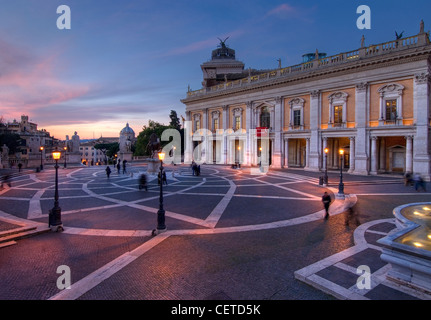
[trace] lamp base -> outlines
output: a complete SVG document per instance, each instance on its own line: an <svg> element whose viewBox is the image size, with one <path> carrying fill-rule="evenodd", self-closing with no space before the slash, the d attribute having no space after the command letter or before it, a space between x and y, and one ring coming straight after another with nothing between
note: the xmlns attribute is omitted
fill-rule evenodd
<svg viewBox="0 0 431 320"><path fill-rule="evenodd" d="M167 228L163 229L153 229L152 232L152 236L156 236L163 233L167 231Z"/></svg>

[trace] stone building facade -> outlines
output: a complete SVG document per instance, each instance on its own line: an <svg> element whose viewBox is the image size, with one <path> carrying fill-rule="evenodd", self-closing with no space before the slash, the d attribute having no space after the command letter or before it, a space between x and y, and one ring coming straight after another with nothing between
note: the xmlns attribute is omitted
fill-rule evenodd
<svg viewBox="0 0 431 320"><path fill-rule="evenodd" d="M327 164L328 169L338 169L342 166L351 173L362 175L385 173L417 172L429 180L431 172L430 100L431 48L429 37L421 21L420 33L414 36L366 47L364 40L360 49L322 58L317 52L315 59L298 65L271 70L238 78L226 75L223 81L214 82L196 91L188 91L185 99L181 100L186 106L186 117L190 133L186 137L185 161L198 160L209 163L217 162L227 164L238 162L248 165L258 165L261 160L262 141L260 133L267 132L269 164L275 168L298 167L313 171L322 171ZM340 149L344 149L343 164L339 153ZM325 147L330 151L324 154Z"/></svg>

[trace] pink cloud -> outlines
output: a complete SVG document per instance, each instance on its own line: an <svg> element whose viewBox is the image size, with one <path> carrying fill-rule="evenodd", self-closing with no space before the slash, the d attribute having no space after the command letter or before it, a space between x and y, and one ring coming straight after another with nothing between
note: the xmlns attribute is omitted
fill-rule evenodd
<svg viewBox="0 0 431 320"><path fill-rule="evenodd" d="M296 9L290 5L286 3L284 3L269 11L266 15L266 17L272 16L275 15L283 17L286 17L290 15L291 14L296 12Z"/></svg>
<svg viewBox="0 0 431 320"><path fill-rule="evenodd" d="M60 103L79 97L85 94L89 91L89 87L84 85L72 85L67 83L60 79L56 72L56 56L47 56L41 57L29 54L30 50L27 48L23 48L0 39L0 114L6 119L16 118L23 114L32 114L36 112L38 108Z"/></svg>

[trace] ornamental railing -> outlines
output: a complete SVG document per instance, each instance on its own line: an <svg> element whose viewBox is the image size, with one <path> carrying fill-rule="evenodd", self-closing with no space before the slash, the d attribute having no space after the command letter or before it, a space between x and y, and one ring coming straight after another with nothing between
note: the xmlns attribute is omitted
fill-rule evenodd
<svg viewBox="0 0 431 320"><path fill-rule="evenodd" d="M429 35L425 33L414 36L393 41L383 43L376 45L372 45L355 50L331 56L318 59L308 62L295 65L289 67L272 70L261 74L250 76L245 78L224 83L194 91L187 92L187 97L195 97L208 94L232 89L245 87L278 79L285 77L293 76L311 71L357 61L361 59L369 58L389 53L407 49L421 45L426 45L430 44Z"/></svg>

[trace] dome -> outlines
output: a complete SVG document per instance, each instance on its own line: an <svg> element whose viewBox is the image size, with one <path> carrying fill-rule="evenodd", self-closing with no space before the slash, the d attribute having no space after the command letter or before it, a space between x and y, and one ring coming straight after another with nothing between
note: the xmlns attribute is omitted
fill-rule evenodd
<svg viewBox="0 0 431 320"><path fill-rule="evenodd" d="M129 127L129 124L127 123L125 128L123 128L120 132L120 134L125 135L129 134L133 134L134 135L135 133L133 129Z"/></svg>

